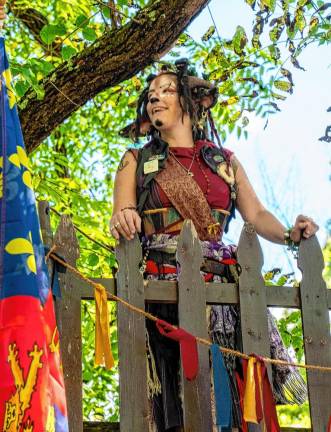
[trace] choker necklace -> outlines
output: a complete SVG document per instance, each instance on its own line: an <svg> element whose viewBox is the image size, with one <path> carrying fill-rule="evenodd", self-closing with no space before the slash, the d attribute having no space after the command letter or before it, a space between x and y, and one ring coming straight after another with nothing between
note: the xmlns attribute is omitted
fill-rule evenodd
<svg viewBox="0 0 331 432"><path fill-rule="evenodd" d="M194 146L194 150L192 160L190 164L189 168L186 168L176 157L173 152L169 149L169 152L170 154L174 159L186 172L186 174L192 177L193 177L194 174L193 173L191 170L195 159L196 153L196 146Z"/></svg>

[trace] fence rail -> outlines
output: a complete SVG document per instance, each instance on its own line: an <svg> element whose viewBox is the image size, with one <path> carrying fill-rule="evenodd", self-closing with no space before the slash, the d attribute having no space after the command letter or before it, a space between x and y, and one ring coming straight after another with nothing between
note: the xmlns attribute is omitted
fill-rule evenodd
<svg viewBox="0 0 331 432"><path fill-rule="evenodd" d="M179 240L178 254L181 270L178 282L143 280L139 267L142 257L138 239L129 242L122 239L116 252L119 265L117 279L96 279L104 285L109 293L115 293L137 307L143 308L146 302L156 302L178 303L179 315L179 325L196 336L207 338L207 332L205 316L206 304L240 304L243 346L244 353L254 352L270 358L267 322L267 306L273 306L301 309L302 317L306 363L331 366L331 348L329 313L331 306L331 290L327 290L321 275L323 267L323 257L316 237L305 240L300 245L298 265L302 273L302 280L298 288L278 286L265 286L261 274L263 256L256 233L248 225L243 228L238 246L238 259L242 268L239 284L205 283L200 274L202 255L200 246L193 224L186 220ZM120 424L82 422L82 378L81 299L94 299L92 287L68 272L60 275L61 298L56 300L56 314L60 333L65 383L67 394L70 432L95 431L147 432L148 428L149 413L147 395L145 344L145 318L128 310L119 304L117 312L118 323L120 383ZM210 394L209 361L207 347L199 345L200 372L196 380L190 383L183 378L183 407L185 428L186 432L212 431ZM319 432L326 431L331 409L331 373L307 370L307 374L312 430ZM48 247L55 243L58 251L72 266L80 255L74 228L69 216L63 216L54 237L50 228L48 203L43 201L38 205L44 242ZM260 431L260 426L253 426L250 431ZM284 432L292 429L283 427Z"/></svg>

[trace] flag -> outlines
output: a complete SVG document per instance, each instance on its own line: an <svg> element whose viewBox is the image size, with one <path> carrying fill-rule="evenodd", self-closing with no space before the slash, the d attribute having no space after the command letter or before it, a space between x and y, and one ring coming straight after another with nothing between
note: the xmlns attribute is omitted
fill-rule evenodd
<svg viewBox="0 0 331 432"><path fill-rule="evenodd" d="M67 432L68 428L64 385L59 348L59 336L56 324L52 296L34 194L32 188L31 173L21 131L5 48L4 39L0 38L0 219L0 432Z"/></svg>

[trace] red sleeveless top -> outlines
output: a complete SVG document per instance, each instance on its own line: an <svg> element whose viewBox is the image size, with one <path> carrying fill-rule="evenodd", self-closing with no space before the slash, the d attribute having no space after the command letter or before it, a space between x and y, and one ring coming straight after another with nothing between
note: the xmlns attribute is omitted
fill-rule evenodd
<svg viewBox="0 0 331 432"><path fill-rule="evenodd" d="M200 155L200 151L203 146L208 145L213 146L213 144L205 141L198 141L195 143L196 147L196 156L190 171L193 173L195 181L198 183L206 198L211 208L218 208L227 209L230 204L230 194L229 187L225 181L211 170ZM178 147L169 147L169 149L183 166L188 169L191 165L194 152L194 148ZM157 185L157 190L163 207L172 207L171 203L166 195L159 185ZM229 150L223 149L226 157L230 157L233 153ZM208 188L208 184L209 182L209 191ZM170 154L169 157L173 157ZM206 179L207 176L208 181Z"/></svg>

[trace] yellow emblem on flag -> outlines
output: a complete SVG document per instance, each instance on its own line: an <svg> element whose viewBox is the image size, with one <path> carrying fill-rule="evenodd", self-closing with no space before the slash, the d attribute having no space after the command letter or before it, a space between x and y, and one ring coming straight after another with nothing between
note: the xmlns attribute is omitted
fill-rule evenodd
<svg viewBox="0 0 331 432"><path fill-rule="evenodd" d="M30 233L30 240L23 238L16 238L11 240L6 244L5 249L6 252L12 255L25 254L29 254L26 262L28 267L30 271L36 274L37 270L36 269L36 262L32 243L31 232Z"/></svg>
<svg viewBox="0 0 331 432"><path fill-rule="evenodd" d="M36 386L38 375L38 371L42 366L41 358L43 354L43 350L38 348L38 347L35 343L33 350L29 352L29 356L32 358L26 380L24 380L23 372L18 358L19 352L14 342L9 347L8 363L9 362L14 380L16 390L15 392L6 403L6 408L3 428L3 432L17 432L22 422L25 412L30 406L32 396ZM27 424L23 425L23 431L28 432L33 432L33 426L27 422Z"/></svg>

